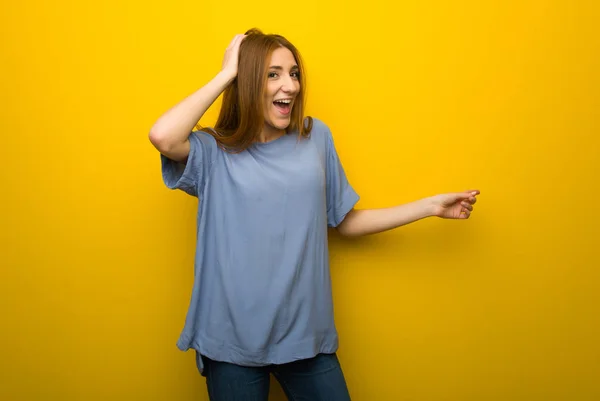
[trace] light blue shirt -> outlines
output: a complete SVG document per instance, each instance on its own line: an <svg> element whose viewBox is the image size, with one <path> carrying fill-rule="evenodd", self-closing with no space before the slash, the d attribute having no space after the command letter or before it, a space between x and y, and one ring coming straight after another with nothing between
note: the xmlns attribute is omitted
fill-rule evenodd
<svg viewBox="0 0 600 401"><path fill-rule="evenodd" d="M323 122L313 118L314 124L309 138L301 138L294 132L267 143L255 143L249 149L237 154L228 153L219 148L211 135L197 130L190 135L190 153L186 164L177 163L161 155L163 180L168 188L181 190L198 197L197 236L193 289L184 327L176 346L183 351L191 348L211 359L246 366L260 366L285 363L314 356L319 353L334 353L338 346L338 336L334 323L327 237L327 228L337 226L360 198L349 184L337 154L330 130ZM202 372L203 366L200 360L198 367Z"/></svg>

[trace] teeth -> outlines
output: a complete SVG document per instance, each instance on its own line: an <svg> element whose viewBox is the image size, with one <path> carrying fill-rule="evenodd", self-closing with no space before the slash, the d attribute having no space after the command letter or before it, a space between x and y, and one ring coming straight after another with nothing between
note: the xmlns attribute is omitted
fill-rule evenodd
<svg viewBox="0 0 600 401"><path fill-rule="evenodd" d="M287 99L283 100L276 100L275 102L279 103L290 104L291 102L291 100L290 99Z"/></svg>

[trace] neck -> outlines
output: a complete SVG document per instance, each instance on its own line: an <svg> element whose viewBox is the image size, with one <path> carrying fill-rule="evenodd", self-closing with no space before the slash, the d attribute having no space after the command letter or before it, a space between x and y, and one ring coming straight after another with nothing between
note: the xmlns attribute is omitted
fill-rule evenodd
<svg viewBox="0 0 600 401"><path fill-rule="evenodd" d="M265 124L265 125L262 131L258 136L256 140L257 142L264 143L272 141L276 139L277 139L285 134L285 130L280 130Z"/></svg>

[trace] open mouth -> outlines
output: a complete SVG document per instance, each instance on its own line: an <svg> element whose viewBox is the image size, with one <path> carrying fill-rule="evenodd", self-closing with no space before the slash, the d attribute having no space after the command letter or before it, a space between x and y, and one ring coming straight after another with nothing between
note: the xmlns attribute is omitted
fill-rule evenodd
<svg viewBox="0 0 600 401"><path fill-rule="evenodd" d="M277 100L273 102L273 103L275 107L281 114L286 115L290 114L292 106L292 100L290 99L286 99L284 100Z"/></svg>

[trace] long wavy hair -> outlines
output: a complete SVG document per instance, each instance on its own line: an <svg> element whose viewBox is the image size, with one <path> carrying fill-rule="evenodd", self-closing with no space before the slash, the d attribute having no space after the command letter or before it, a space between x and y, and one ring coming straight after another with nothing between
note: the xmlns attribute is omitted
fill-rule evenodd
<svg viewBox="0 0 600 401"><path fill-rule="evenodd" d="M245 38L240 45L238 61L238 75L223 92L223 98L219 116L214 127L202 127L198 124L196 128L206 131L213 135L220 147L229 152L240 152L248 148L258 137L264 126L264 95L267 83L268 65L271 55L276 48L283 47L289 49L294 56L299 69L299 75L300 89L295 101L291 116L290 124L286 129L287 134L297 131L300 138L309 136L313 123L311 116L305 119L304 114L306 99L306 85L305 72L300 54L294 45L281 35L273 34L264 34L259 30L254 28L247 31Z"/></svg>

